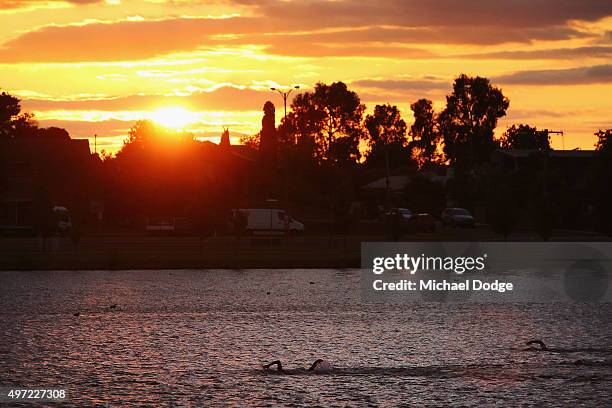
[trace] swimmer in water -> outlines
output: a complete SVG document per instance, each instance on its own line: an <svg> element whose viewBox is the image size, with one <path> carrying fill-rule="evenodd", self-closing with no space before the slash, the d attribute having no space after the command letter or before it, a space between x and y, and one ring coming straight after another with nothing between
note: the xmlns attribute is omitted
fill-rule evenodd
<svg viewBox="0 0 612 408"><path fill-rule="evenodd" d="M277 372L286 374L290 374L302 372L323 372L330 371L332 368L331 364L321 359L316 359L308 369L301 368L290 370L284 370L280 360L276 360L262 366L266 370L270 370L271 367L276 366Z"/></svg>
<svg viewBox="0 0 612 408"><path fill-rule="evenodd" d="M538 345L541 347L539 348L531 347L528 349L526 350L531 350L548 351L548 349L544 342L540 340L531 340L526 343L527 346Z"/></svg>

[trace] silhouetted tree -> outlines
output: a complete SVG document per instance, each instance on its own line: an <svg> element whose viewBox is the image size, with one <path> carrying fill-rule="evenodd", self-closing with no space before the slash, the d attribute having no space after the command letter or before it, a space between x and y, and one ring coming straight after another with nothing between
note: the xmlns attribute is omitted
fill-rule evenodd
<svg viewBox="0 0 612 408"><path fill-rule="evenodd" d="M48 136L47 130L52 129L57 129L65 132L67 138L70 138L67 131L63 129L57 128L38 128L38 122L34 119L34 115L30 113L20 113L12 122L13 133L13 137L19 138L28 137L33 137L40 136L44 137Z"/></svg>
<svg viewBox="0 0 612 408"><path fill-rule="evenodd" d="M12 136L13 128L13 122L15 118L19 115L21 108L19 99L3 91L0 95L0 136L4 137L8 137Z"/></svg>
<svg viewBox="0 0 612 408"><path fill-rule="evenodd" d="M447 96L446 107L438 118L439 126L444 142L444 152L446 156L458 171L467 171L488 160L491 153L495 148L494 132L498 119L504 116L509 105L509 101L503 94L501 90L491 85L488 79L480 77L472 77L462 74L454 82L452 95Z"/></svg>
<svg viewBox="0 0 612 408"><path fill-rule="evenodd" d="M440 136L436 126L436 122L433 108L431 100L425 99L420 99L411 105L411 109L414 114L414 122L410 129L410 134L412 137L411 145L413 158L417 163L420 168L437 161L439 156L437 152Z"/></svg>
<svg viewBox="0 0 612 408"><path fill-rule="evenodd" d="M141 120L129 129L127 140L126 138L122 147L117 154L117 158L132 154L139 152L145 151L150 144L155 135L158 130L152 121L145 120Z"/></svg>
<svg viewBox="0 0 612 408"><path fill-rule="evenodd" d="M108 215L118 220L124 219L143 224L147 218L170 217L180 217L189 213L189 206L196 206L196 191L202 187L203 179L214 170L216 176L220 177L230 170L226 164L220 162L221 158L226 156L219 147L209 143L201 143L194 140L192 134L173 131L156 125L149 121L139 121L130 130L123 146L115 157L104 162L107 176ZM205 154L209 150L214 150L217 155ZM205 155L210 159L204 163L201 158ZM203 170L207 166L207 173Z"/></svg>
<svg viewBox="0 0 612 408"><path fill-rule="evenodd" d="M69 140L70 138L69 134L65 129L56 127L50 127L48 128L43 128L39 129L38 134L39 136L49 138Z"/></svg>
<svg viewBox="0 0 612 408"><path fill-rule="evenodd" d="M507 149L511 148L518 149L525 149L550 150L550 142L547 130L539 131L534 127L524 124L517 125L513 125L507 129L500 139L500 143L501 147Z"/></svg>
<svg viewBox="0 0 612 408"><path fill-rule="evenodd" d="M390 167L395 167L400 164L410 161L410 157L409 150L406 146L407 142L406 135L407 126L401 115L397 106L387 105L376 105L373 114L365 116L365 127L369 135L368 143L370 148L367 158L369 163L374 163L383 162L388 171Z"/></svg>
<svg viewBox="0 0 612 408"><path fill-rule="evenodd" d="M240 144L247 146L255 150L259 150L260 143L261 139L261 131L255 134L251 134L241 135L240 138Z"/></svg>
<svg viewBox="0 0 612 408"><path fill-rule="evenodd" d="M595 146L597 154L594 176L595 184L594 188L595 192L595 214L598 229L612 235L612 187L612 149L612 128L604 131L600 130L594 134L599 138Z"/></svg>
<svg viewBox="0 0 612 408"><path fill-rule="evenodd" d="M608 153L612 151L612 129L604 130L599 130L593 134L597 137L597 141L595 145L596 150L601 153Z"/></svg>
<svg viewBox="0 0 612 408"><path fill-rule="evenodd" d="M368 141L371 149L381 148L395 143L403 145L406 141L406 133L407 127L405 122L401 117L399 109L393 105L386 104L384 105L376 105L373 114L365 116L365 125L370 137Z"/></svg>
<svg viewBox="0 0 612 408"><path fill-rule="evenodd" d="M151 152L152 149L159 151L167 150L170 146L175 147L185 143L194 142L193 135L189 133L181 133L158 126L153 122L148 120L140 120L129 130L127 139L124 140L124 144L117 154L117 158L121 158L133 154L141 153L147 151Z"/></svg>
<svg viewBox="0 0 612 408"><path fill-rule="evenodd" d="M354 164L359 159L360 155L358 141L350 137L339 137L331 144L327 154L327 159L329 163L340 166L345 165Z"/></svg>
<svg viewBox="0 0 612 408"><path fill-rule="evenodd" d="M296 96L291 105L291 111L287 116L287 120L291 125L283 126L283 130L296 132L292 135L286 134L286 138L291 137L302 144L312 143L313 153L319 161L326 161L336 164L355 163L360 157L358 146L362 131L361 127L362 117L365 106L361 104L359 96L354 92L349 90L344 82L336 82L329 85L318 83L315 87L314 92L306 92Z"/></svg>
<svg viewBox="0 0 612 408"><path fill-rule="evenodd" d="M32 114L28 113L22 113L19 99L3 91L0 95L0 137L18 137L36 135L37 125Z"/></svg>

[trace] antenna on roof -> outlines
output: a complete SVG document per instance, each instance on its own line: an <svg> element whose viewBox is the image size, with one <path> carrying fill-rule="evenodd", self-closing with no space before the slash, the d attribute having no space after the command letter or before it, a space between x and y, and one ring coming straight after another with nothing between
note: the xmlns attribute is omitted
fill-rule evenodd
<svg viewBox="0 0 612 408"><path fill-rule="evenodd" d="M559 131L544 129L545 132L547 132L547 134L560 134L562 138L562 149L565 150L564 136L564 132L563 131Z"/></svg>

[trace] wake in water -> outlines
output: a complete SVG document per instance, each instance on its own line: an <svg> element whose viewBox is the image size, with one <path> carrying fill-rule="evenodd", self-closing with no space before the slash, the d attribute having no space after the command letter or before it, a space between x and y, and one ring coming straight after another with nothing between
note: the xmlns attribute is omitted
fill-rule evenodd
<svg viewBox="0 0 612 408"><path fill-rule="evenodd" d="M335 367L323 360L317 360L308 368L299 367L294 369L285 369L279 359L262 366L265 374L301 375L320 374L350 376L368 375L387 376L406 376L447 378L462 375L467 371L476 371L501 369L503 365L463 365L429 366L397 367Z"/></svg>
<svg viewBox="0 0 612 408"><path fill-rule="evenodd" d="M348 377L368 377L368 376L397 378L402 377L420 377L435 380L447 380L455 378L465 378L496 382L501 380L518 381L526 381L536 378L544 380L552 380L556 379L577 382L612 381L612 372L606 368L611 365L611 361L592 361L580 360L549 364L532 364L526 363L518 365L514 364L481 364L398 367L373 367L369 366L345 367L332 367L327 370L317 371L316 366L321 363L315 362L309 369L301 367L293 369L285 369L281 362L277 360L263 366L264 370L257 370L261 375L276 375L305 376L318 375Z"/></svg>
<svg viewBox="0 0 612 408"><path fill-rule="evenodd" d="M553 347L549 348L542 340L535 339L527 342L526 345L530 346L523 351L536 351L540 352L563 353L576 353L580 352L605 353L612 353L612 349L606 348L557 348Z"/></svg>

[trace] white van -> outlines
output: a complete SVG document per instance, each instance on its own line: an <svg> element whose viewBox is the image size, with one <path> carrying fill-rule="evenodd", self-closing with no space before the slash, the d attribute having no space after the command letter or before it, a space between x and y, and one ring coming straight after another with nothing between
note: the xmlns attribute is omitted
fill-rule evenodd
<svg viewBox="0 0 612 408"><path fill-rule="evenodd" d="M304 232L304 224L292 218L286 211L279 209L232 209L233 214L239 211L246 215L247 220L246 227L246 231L253 234L275 232L281 233L285 232L294 233Z"/></svg>

